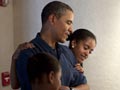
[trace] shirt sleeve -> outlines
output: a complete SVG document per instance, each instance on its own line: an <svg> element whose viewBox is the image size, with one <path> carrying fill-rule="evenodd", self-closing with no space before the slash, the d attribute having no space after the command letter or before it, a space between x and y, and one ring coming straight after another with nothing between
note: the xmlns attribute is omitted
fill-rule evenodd
<svg viewBox="0 0 120 90"><path fill-rule="evenodd" d="M78 72L77 70L73 70L72 73L73 71L73 78L70 84L71 87L77 86L81 84L87 84L87 80L83 73Z"/></svg>
<svg viewBox="0 0 120 90"><path fill-rule="evenodd" d="M27 90L31 90L31 88L28 78L27 69L27 65L28 59L31 55L32 57L32 54L28 48L27 50L25 50L21 51L21 52L16 62L16 67L18 79L20 83L21 89L22 90L22 89Z"/></svg>

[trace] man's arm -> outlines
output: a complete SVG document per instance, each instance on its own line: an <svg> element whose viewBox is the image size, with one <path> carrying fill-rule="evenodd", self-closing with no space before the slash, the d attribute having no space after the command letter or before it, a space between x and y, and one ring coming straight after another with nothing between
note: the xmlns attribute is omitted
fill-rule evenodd
<svg viewBox="0 0 120 90"><path fill-rule="evenodd" d="M12 57L11 67L10 72L11 83L11 87L14 89L18 89L20 86L17 76L16 69L16 61L19 54L21 50L21 46L20 44L14 53Z"/></svg>
<svg viewBox="0 0 120 90"><path fill-rule="evenodd" d="M79 85L75 87L71 87L73 90L90 90L90 88L88 84L83 84ZM70 87L67 86L61 86L59 90L70 90Z"/></svg>
<svg viewBox="0 0 120 90"><path fill-rule="evenodd" d="M14 89L16 89L20 88L20 86L17 75L16 70L16 61L20 53L20 51L21 51L28 48L33 48L34 47L33 44L29 43L22 43L24 44L20 44L14 53L12 57L11 67L10 72L11 83L11 87Z"/></svg>
<svg viewBox="0 0 120 90"><path fill-rule="evenodd" d="M11 83L11 87L14 89L18 89L20 86L17 76L16 69L16 59L12 58L11 68L10 73Z"/></svg>
<svg viewBox="0 0 120 90"><path fill-rule="evenodd" d="M75 90L90 90L90 88L88 84L82 84L75 87L71 87Z"/></svg>
<svg viewBox="0 0 120 90"><path fill-rule="evenodd" d="M20 86L17 76L16 69L16 59L12 58L11 68L10 73L11 83L11 87L14 89L18 89Z"/></svg>

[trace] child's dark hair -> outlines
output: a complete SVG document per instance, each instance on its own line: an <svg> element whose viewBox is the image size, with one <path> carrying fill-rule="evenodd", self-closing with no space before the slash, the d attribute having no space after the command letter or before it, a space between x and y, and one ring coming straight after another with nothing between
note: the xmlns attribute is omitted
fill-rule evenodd
<svg viewBox="0 0 120 90"><path fill-rule="evenodd" d="M95 40L95 41L97 44L96 37L93 33L86 29L78 29L76 30L69 36L67 40L71 41L70 42L69 48L71 48L71 42L72 40L76 40L76 42L78 42L88 39L86 38L91 38Z"/></svg>
<svg viewBox="0 0 120 90"><path fill-rule="evenodd" d="M28 63L27 67L28 75L30 82L35 82L33 81L37 78L41 80L41 79L44 74L49 74L52 70L54 72L58 72L60 68L60 65L57 59L53 56L47 53L40 53L38 54L33 56L28 59Z"/></svg>

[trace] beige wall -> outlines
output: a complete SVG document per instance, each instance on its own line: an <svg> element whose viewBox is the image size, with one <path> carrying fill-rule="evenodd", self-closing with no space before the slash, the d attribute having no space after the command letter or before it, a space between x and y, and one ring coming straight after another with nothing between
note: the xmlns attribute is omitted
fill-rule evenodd
<svg viewBox="0 0 120 90"><path fill-rule="evenodd" d="M9 5L6 7L0 7L0 76L2 71L3 72L8 71L8 73L10 69L11 57L11 56L13 52L13 13L12 0L9 0ZM0 77L0 90L10 90L10 85L5 87L2 87L1 82L1 75Z"/></svg>

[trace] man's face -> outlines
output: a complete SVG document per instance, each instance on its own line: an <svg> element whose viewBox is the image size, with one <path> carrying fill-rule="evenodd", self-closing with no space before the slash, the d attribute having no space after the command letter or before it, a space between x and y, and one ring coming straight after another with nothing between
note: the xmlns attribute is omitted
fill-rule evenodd
<svg viewBox="0 0 120 90"><path fill-rule="evenodd" d="M67 10L63 16L61 16L58 20L56 17L54 25L53 28L54 26L53 31L53 37L55 38L56 42L59 42L64 43L66 40L68 36L68 34L69 36L71 32L72 34L73 23L74 15L72 11L68 10Z"/></svg>

